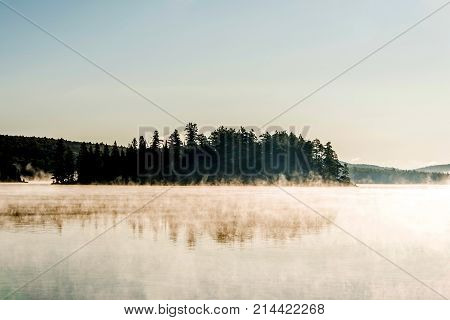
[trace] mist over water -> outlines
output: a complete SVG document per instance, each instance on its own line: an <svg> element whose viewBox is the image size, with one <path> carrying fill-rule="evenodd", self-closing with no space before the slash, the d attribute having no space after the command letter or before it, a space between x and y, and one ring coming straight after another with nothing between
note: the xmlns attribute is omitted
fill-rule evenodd
<svg viewBox="0 0 450 320"><path fill-rule="evenodd" d="M274 186L202 186L174 187L152 186L61 186L34 184L0 184L0 296L4 296L130 213L140 208L152 198L171 188L139 211L39 279L15 294L12 298L49 299L331 299L437 299L437 295L338 229L337 224L419 278L444 295L450 295L450 209L448 205L450 186L414 185L403 186L365 185L357 187L283 187L328 218L322 218Z"/></svg>

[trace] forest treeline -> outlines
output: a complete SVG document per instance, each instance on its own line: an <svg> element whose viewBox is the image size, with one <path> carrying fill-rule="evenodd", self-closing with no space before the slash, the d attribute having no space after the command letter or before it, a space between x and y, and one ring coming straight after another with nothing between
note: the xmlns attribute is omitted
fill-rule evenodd
<svg viewBox="0 0 450 320"><path fill-rule="evenodd" d="M147 141L142 137L135 139L126 147L121 147L116 144L112 145L82 143L77 145L62 139L56 140L41 138L30 145L21 140L21 147L12 147L18 153L26 153L34 169L44 170L52 173L54 182L62 184L120 183L189 184L208 183L212 184L233 182L246 183L255 183L262 181L273 183L282 179L294 184L315 181L350 184L349 173L346 165L341 163L330 142L323 144L317 139L307 140L300 136L284 131L278 131L274 133L267 133L257 136L253 130L220 127L207 136L200 133L196 124L189 123L184 130L184 137L176 130L165 140L161 139L158 131L154 131L152 138ZM16 158L2 151L2 157L7 155L0 164L0 179L13 181L17 179L24 164L23 158L19 167ZM16 150L31 147L27 150Z"/></svg>
<svg viewBox="0 0 450 320"><path fill-rule="evenodd" d="M296 183L319 180L328 182L349 183L348 170L340 162L330 143L322 145L318 139L311 141L284 131L263 134L259 137L251 130L220 127L212 132L208 137L199 133L197 125L190 122L184 130L184 140L176 129L164 142L161 138L158 131L154 131L152 138L147 141L141 136L138 140L134 139L126 148L119 148L115 142L112 147L106 146L81 144L77 159L74 161L70 151L65 150L64 141L59 140L57 145L55 167L53 171L56 183L137 183L175 184L222 183L234 182L249 183L264 181L271 183L284 179Z"/></svg>
<svg viewBox="0 0 450 320"><path fill-rule="evenodd" d="M348 164L349 176L345 164L339 162L330 144L323 145L317 140L309 141L285 132L278 132L257 137L254 132L241 129L219 128L208 137L198 133L196 126L191 123L185 131L183 142L179 132L173 132L167 141L160 139L158 132L154 132L153 137L146 142L143 137L131 142L128 147L113 145L86 143L46 138L0 135L0 181L14 182L31 179L36 176L54 177L56 183L178 183L182 184L202 182L217 183L231 181L252 182L259 179L272 182L281 178L295 183L321 179L341 183L348 183L348 175L353 183L447 183L450 175L443 173L433 173L373 166Z"/></svg>

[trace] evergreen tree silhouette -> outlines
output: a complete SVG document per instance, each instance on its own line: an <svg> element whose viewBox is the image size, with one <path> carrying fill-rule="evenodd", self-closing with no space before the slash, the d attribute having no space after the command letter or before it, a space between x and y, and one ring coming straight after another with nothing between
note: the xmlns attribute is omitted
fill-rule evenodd
<svg viewBox="0 0 450 320"><path fill-rule="evenodd" d="M187 147L195 147L197 146L198 130L197 125L193 123L188 123L185 128L186 136L186 143Z"/></svg>
<svg viewBox="0 0 450 320"><path fill-rule="evenodd" d="M319 139L314 139L312 142L312 166L313 172L316 177L324 177L325 175L325 170L323 161L324 157L324 148Z"/></svg>
<svg viewBox="0 0 450 320"><path fill-rule="evenodd" d="M182 146L182 142L178 130L175 129L173 133L169 136L169 140L168 144L169 148L169 159L170 157L169 164L170 168L169 169L169 180L172 182L178 181L178 177L181 173L181 160Z"/></svg>
<svg viewBox="0 0 450 320"><path fill-rule="evenodd" d="M161 155L161 141L158 130L155 130L153 134L152 140L150 148L149 158L148 162L149 166L149 171L151 179L155 182L159 182L161 180L162 176L162 172L161 164L162 166Z"/></svg>
<svg viewBox="0 0 450 320"><path fill-rule="evenodd" d="M324 179L328 181L338 181L340 177L340 173L341 165L338 159L336 152L333 150L330 142L327 142L324 149L324 157L323 161L324 167Z"/></svg>
<svg viewBox="0 0 450 320"><path fill-rule="evenodd" d="M126 173L127 179L128 179L133 182L137 182L137 178L138 168L137 164L138 162L138 154L137 147L138 143L136 139L137 138L134 138L127 148L125 158L126 156Z"/></svg>
<svg viewBox="0 0 450 320"><path fill-rule="evenodd" d="M198 138L198 130L197 125L192 123L188 123L185 128L186 142L186 146L184 149L184 153L182 156L182 164L184 172L184 177L189 183L194 182L199 179L198 172L197 146Z"/></svg>
<svg viewBox="0 0 450 320"><path fill-rule="evenodd" d="M152 139L151 148L154 150L159 150L161 146L161 139L160 139L158 130L155 130Z"/></svg>
<svg viewBox="0 0 450 320"><path fill-rule="evenodd" d="M138 172L139 180L144 183L147 178L148 172L148 164L149 166L148 160L147 147L147 143L144 137L140 135L139 139L138 150Z"/></svg>

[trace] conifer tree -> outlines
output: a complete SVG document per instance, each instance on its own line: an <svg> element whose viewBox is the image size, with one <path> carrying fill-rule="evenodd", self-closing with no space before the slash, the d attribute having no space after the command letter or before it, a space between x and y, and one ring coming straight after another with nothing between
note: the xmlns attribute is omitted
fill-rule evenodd
<svg viewBox="0 0 450 320"><path fill-rule="evenodd" d="M177 177L181 172L180 173L181 165L181 161L182 143L178 130L175 129L173 133L169 136L168 146L169 148L170 160L169 162L170 166L169 170L170 174L169 175L172 182L176 181Z"/></svg>
<svg viewBox="0 0 450 320"><path fill-rule="evenodd" d="M145 181L147 177L146 176L148 172L148 162L147 147L147 143L144 137L140 135L139 139L138 148L138 173L139 179L143 182Z"/></svg>
<svg viewBox="0 0 450 320"><path fill-rule="evenodd" d="M151 182L156 182L160 180L161 178L161 149L160 151L161 145L161 141L158 130L155 130L153 134L152 140L150 148L150 154L149 152L150 158L148 159L150 179L153 181Z"/></svg>
<svg viewBox="0 0 450 320"><path fill-rule="evenodd" d="M186 134L186 143L187 147L193 147L197 146L197 141L198 129L196 124L192 123L188 123L185 128Z"/></svg>
<svg viewBox="0 0 450 320"><path fill-rule="evenodd" d="M152 140L151 147L153 150L157 150L160 149L161 145L161 139L160 139L158 130L155 130L153 136Z"/></svg>
<svg viewBox="0 0 450 320"><path fill-rule="evenodd" d="M128 145L126 153L126 170L128 179L129 179L134 182L137 182L137 177L138 169L137 165L138 159L138 154L137 147L138 143L135 137L129 145Z"/></svg>
<svg viewBox="0 0 450 320"><path fill-rule="evenodd" d="M324 168L324 176L325 180L332 181L338 181L339 177L340 169L341 165L338 159L336 152L333 150L330 142L329 142L325 144L324 152L324 156L323 160Z"/></svg>
<svg viewBox="0 0 450 320"><path fill-rule="evenodd" d="M319 139L314 139L312 142L312 168L314 172L314 174L319 176L323 178L324 176L324 167L323 158L324 148Z"/></svg>

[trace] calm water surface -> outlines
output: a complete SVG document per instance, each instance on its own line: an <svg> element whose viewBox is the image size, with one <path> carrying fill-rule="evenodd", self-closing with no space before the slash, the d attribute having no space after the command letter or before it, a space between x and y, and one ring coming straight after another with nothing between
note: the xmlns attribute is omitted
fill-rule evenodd
<svg viewBox="0 0 450 320"><path fill-rule="evenodd" d="M327 218L322 218L276 187L173 187L135 186L57 186L33 184L0 184L0 299L133 211L138 211L46 274L11 297L17 299L438 299L437 295L336 227L337 224L445 296L450 297L450 186L399 186L365 185L353 188L311 187L284 187L291 193ZM153 197L153 202L139 209Z"/></svg>

